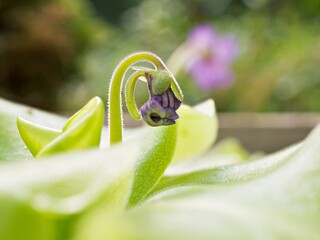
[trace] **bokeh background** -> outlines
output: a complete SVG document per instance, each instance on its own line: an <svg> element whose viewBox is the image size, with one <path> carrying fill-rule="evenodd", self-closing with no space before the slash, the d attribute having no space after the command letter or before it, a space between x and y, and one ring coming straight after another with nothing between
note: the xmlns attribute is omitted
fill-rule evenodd
<svg viewBox="0 0 320 240"><path fill-rule="evenodd" d="M203 90L198 87L194 78L186 71L182 71L176 76L185 94L186 103L195 104L210 97L214 99L219 112L244 112L319 111L320 107L320 1L316 0L173 0L30 0L0 0L0 97L55 112L72 112L79 108L91 98L97 95L106 100L109 80L114 68L121 59L129 53L140 50L154 51L166 62L190 37L191 30L204 23L211 26L219 36L232 36L237 43L237 56L230 66L235 80L228 87ZM136 92L138 103L142 103L148 96L145 87L139 85Z"/></svg>

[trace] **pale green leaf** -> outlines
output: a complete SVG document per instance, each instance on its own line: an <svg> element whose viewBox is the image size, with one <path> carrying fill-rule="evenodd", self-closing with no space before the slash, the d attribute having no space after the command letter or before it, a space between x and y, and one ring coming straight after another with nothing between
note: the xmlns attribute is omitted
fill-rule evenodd
<svg viewBox="0 0 320 240"><path fill-rule="evenodd" d="M170 125L172 126L154 128L150 135L143 141L142 146L144 146L141 150L136 166L132 191L128 204L130 207L135 205L142 201L152 189L162 176L167 167L170 163L172 159L174 152L176 144L176 125Z"/></svg>
<svg viewBox="0 0 320 240"><path fill-rule="evenodd" d="M91 100L80 110L70 118L68 120L62 130L62 131L55 130L29 122L21 118L17 118L17 123L20 134L25 143L34 156L41 157L58 153L89 148L95 147L99 147L104 117L104 106L102 100L98 97L96 97Z"/></svg>
<svg viewBox="0 0 320 240"><path fill-rule="evenodd" d="M175 153L173 158L173 162L177 162L186 160L194 157L208 150L212 145L216 138L218 129L218 123L216 115L215 108L213 100L208 100L192 108L186 105L182 105L178 110L178 113L180 117L177 121L177 145Z"/></svg>
<svg viewBox="0 0 320 240"><path fill-rule="evenodd" d="M130 142L125 144L116 146L103 150L90 150L59 155L43 158L42 161L14 162L7 164L3 164L0 168L0 211L4 214L0 214L0 235L1 239L12 240L19 239L52 239L45 236L49 236L53 239L66 239L57 236L60 230L58 225L63 225L65 220L72 221L77 215L91 207L103 206L104 209L109 209L110 212L121 212L125 207L130 193L134 166L139 150L138 142ZM72 228L63 230L71 233ZM21 232L25 234L21 237ZM31 228L30 224L34 224Z"/></svg>
<svg viewBox="0 0 320 240"><path fill-rule="evenodd" d="M31 121L41 125L45 125L52 128L61 129L66 119L55 115L51 114L29 107L18 104L13 103L2 99L0 99L0 161L9 161L20 160L28 158L32 158L31 154L26 147L20 136L17 128L16 121L17 117L20 116Z"/></svg>
<svg viewBox="0 0 320 240"><path fill-rule="evenodd" d="M24 201L12 196L8 196L2 193L1 192L0 199L1 208L0 221L0 239L11 240L17 240L21 239L26 240L52 240L56 239L57 231L55 228L55 224L51 219L46 219L38 212L33 209L28 202Z"/></svg>
<svg viewBox="0 0 320 240"><path fill-rule="evenodd" d="M61 134L61 131L45 127L28 121L22 118L18 117L17 120L17 126L19 130L20 135L26 145L33 156L36 156L40 150L54 139Z"/></svg>
<svg viewBox="0 0 320 240"><path fill-rule="evenodd" d="M218 160L211 157L208 159L203 158L199 159L193 159L173 166L168 169L161 180L159 182L153 189L152 194L156 192L162 191L165 189L181 186L200 185L213 185L243 181L262 175L273 170L281 164L289 159L300 147L300 145L296 145L262 158L257 160L235 164L227 164L220 166ZM219 156L221 157L228 158L228 156ZM222 161L226 159L222 159Z"/></svg>
<svg viewBox="0 0 320 240"><path fill-rule="evenodd" d="M90 150L57 155L43 158L43 161L33 161L4 164L0 167L0 193L6 193L27 200L35 208L41 211L56 214L68 215L76 213L82 210L90 204L95 203L100 195L111 187L111 184L117 185L120 184L119 180L122 173L126 178L132 173L132 169L137 158L139 147L138 143L131 142L126 144L120 145L104 150ZM121 191L119 187L119 191L129 192L124 187ZM122 200L124 206L126 200ZM112 197L111 201L115 201Z"/></svg>
<svg viewBox="0 0 320 240"><path fill-rule="evenodd" d="M320 219L320 141L320 125L312 133L301 145L297 145L277 154L270 156L261 163L259 177L246 179L238 176L237 172L232 173L237 179L226 184L187 186L173 188L156 195L140 206L122 215L96 215L82 221L75 239L80 240L98 239L129 240L189 240L200 239L204 240L221 239L291 239L295 240L306 239L315 240L320 239L319 223ZM220 171L222 175L230 170L221 168ZM248 168L255 168L250 161ZM268 170L263 171L263 163ZM244 167L238 171L246 171ZM275 166L270 168L270 164Z"/></svg>

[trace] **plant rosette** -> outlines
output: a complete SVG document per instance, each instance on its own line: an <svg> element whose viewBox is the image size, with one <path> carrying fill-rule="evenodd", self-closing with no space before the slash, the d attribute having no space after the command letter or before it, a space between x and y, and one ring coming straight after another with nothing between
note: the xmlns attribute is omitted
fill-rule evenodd
<svg viewBox="0 0 320 240"><path fill-rule="evenodd" d="M211 99L194 107L182 104L183 95L175 78L158 56L149 52L139 52L127 56L116 68L110 81L108 107L108 128L104 127L104 106L100 98L96 97L68 119L0 99L0 210L0 239L12 240L63 239L85 240L90 239L137 240L184 239L320 239L319 223L320 219L320 127L316 127L303 142L267 156L252 157L234 140L227 140L211 148L216 138L218 126L214 103ZM134 71L127 79L125 87L125 102L129 112L136 120L145 120L146 126L123 131L121 103L121 89L128 70ZM134 100L134 88L138 80L145 81L151 98L138 109ZM141 61L151 62L152 69L133 65Z"/></svg>

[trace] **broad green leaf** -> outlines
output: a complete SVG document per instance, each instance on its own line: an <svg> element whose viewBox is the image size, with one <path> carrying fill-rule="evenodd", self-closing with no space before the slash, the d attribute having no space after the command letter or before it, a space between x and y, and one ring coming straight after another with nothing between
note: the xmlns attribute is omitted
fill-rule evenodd
<svg viewBox="0 0 320 240"><path fill-rule="evenodd" d="M192 158L208 150L212 145L216 138L218 129L218 124L215 109L214 103L212 100L208 100L192 108L186 105L182 105L178 110L178 113L180 117L177 121L177 145L175 153L173 158L173 162L177 162Z"/></svg>
<svg viewBox="0 0 320 240"><path fill-rule="evenodd" d="M26 145L33 156L36 156L40 150L44 148L50 142L61 134L61 131L53 129L48 128L28 121L22 118L18 117L17 120L17 126L19 130L20 135Z"/></svg>
<svg viewBox="0 0 320 240"><path fill-rule="evenodd" d="M100 143L101 134L104 116L104 107L103 103L99 97L95 97L80 110L69 119L61 131L52 129L31 123L21 118L17 118L17 123L20 134L25 143L33 155L37 157L40 157L68 151L85 149L87 148L98 147Z"/></svg>
<svg viewBox="0 0 320 240"><path fill-rule="evenodd" d="M135 172L135 179L131 197L128 205L131 206L135 205L144 199L152 190L162 176L172 159L172 155L174 154L173 160L180 161L184 158L198 155L209 149L216 137L217 131L217 122L213 100L210 100L195 107L194 109L186 105L182 105L179 110L180 119L178 120L176 125L168 127L161 127L156 130L153 136L145 140L144 144L146 149L142 151L142 155L138 162L137 168ZM195 143L193 139L202 139ZM201 127L207 125L206 131ZM151 144L151 142L155 142L155 144Z"/></svg>
<svg viewBox="0 0 320 240"><path fill-rule="evenodd" d="M240 178L227 184L221 184L201 186L187 186L173 188L156 195L140 206L122 215L96 215L84 220L79 227L75 240L103 239L150 240L166 239L171 240L189 240L200 239L204 240L221 239L289 239L297 240L304 239L316 240L320 238L319 224L320 220L320 141L320 125L311 134L301 145L297 145L284 151L268 157L268 161L263 162L267 165L270 161L275 167L266 171L262 171L259 177L247 179ZM225 169L220 169L222 175ZM238 174L234 172L235 178Z"/></svg>
<svg viewBox="0 0 320 240"><path fill-rule="evenodd" d="M82 212L93 207L102 206L112 212L122 212L126 205L131 188L132 178L134 165L139 151L139 143L136 141L120 145L104 150L89 150L53 156L45 158L41 161L15 162L8 164L3 164L0 168L0 212L5 214L0 214L0 233L1 239L11 240L20 239L50 239L45 236L57 235L60 230L57 225L63 224L64 219L69 219L78 215ZM29 221L34 224L31 229L29 224L25 224L25 221ZM42 227L47 221L49 225L48 229ZM19 238L21 231L25 233L24 238ZM66 239L57 237L55 239ZM65 230L72 231L72 228Z"/></svg>
<svg viewBox="0 0 320 240"><path fill-rule="evenodd" d="M168 127L152 128L144 128L137 132L134 138L135 146L133 149L136 154L131 155L130 145L124 144L114 147L110 150L94 150L78 153L73 153L57 155L47 158L43 158L43 161L34 161L23 164L7 165L0 168L0 196L9 196L13 203L19 198L19 203L33 206L30 214L38 217L45 222L48 216L64 215L69 218L68 216L80 213L97 202L101 202L103 198L111 212L122 207L128 203L128 193L131 192L130 206L139 202L147 195L162 175L171 160L175 148L176 134L176 125ZM123 170L126 174L121 175L124 179L118 178L116 184L110 185L106 184L106 180L110 179L117 170L114 166L105 164L104 161L109 159L117 163L117 166L122 166ZM129 160L127 164L133 161L137 161L135 165L136 172L134 173L132 167L129 172L124 161ZM11 226L5 232L6 234L12 232L12 227L20 228L13 221ZM119 159L114 159L113 155L108 154L108 151L114 152L120 155ZM131 183L133 174L134 183L132 189L130 183ZM141 153L137 157L137 152ZM147 171L149 167L152 171ZM124 192L122 195L118 193Z"/></svg>
<svg viewBox="0 0 320 240"><path fill-rule="evenodd" d="M5 161L9 161L18 160L26 158L31 158L31 154L30 153L23 142L14 123L15 122L15 118L7 115L2 112L0 114L0 162Z"/></svg>
<svg viewBox="0 0 320 240"><path fill-rule="evenodd" d="M96 149L57 155L43 158L43 161L37 161L19 162L8 164L3 164L0 168L0 193L6 193L27 200L35 209L52 214L56 214L67 215L76 213L82 210L89 205L97 201L98 197L108 188L110 188L111 184L118 185L120 177L123 174L126 178L132 174L132 169L137 158L139 147L138 143L131 142L107 149L101 150ZM129 190L119 188L120 192L128 192ZM122 206L126 200L122 200ZM114 201L114 197L110 200Z"/></svg>
<svg viewBox="0 0 320 240"><path fill-rule="evenodd" d="M76 128L77 126L90 119L92 123L99 124L102 118L102 122L104 118L104 106L103 101L99 98L101 97L94 97L82 108L72 116L70 117L63 128L63 131L66 131L72 128ZM96 140L95 140L95 141L99 142Z"/></svg>
<svg viewBox="0 0 320 240"><path fill-rule="evenodd" d="M46 125L49 127L58 129L61 128L66 120L64 118L51 114L29 107L18 104L12 103L6 100L0 99L0 161L10 161L26 159L32 157L30 153L23 142L19 134L16 124L16 118L20 116L29 120L36 123Z"/></svg>
<svg viewBox="0 0 320 240"><path fill-rule="evenodd" d="M23 239L24 240L52 240L57 239L56 234L55 223L50 219L46 219L38 212L33 209L28 202L22 201L18 198L7 196L1 192L0 199L1 208L0 221L0 239L13 240Z"/></svg>
<svg viewBox="0 0 320 240"><path fill-rule="evenodd" d="M289 159L300 147L300 145L296 145L262 158L257 160L235 164L228 164L220 166L217 166L218 159L211 157L209 160L204 158L198 159L194 159L170 167L163 177L155 187L152 192L153 195L156 192L163 191L164 189L173 188L179 186L202 185L213 185L243 181L262 175L273 170L281 164ZM227 158L229 156L222 156L223 158ZM227 160L222 158L222 162Z"/></svg>
<svg viewBox="0 0 320 240"><path fill-rule="evenodd" d="M263 239L320 239L319 225L320 219L320 156L319 152L320 146L320 125L312 133L296 151L283 161L272 171L262 175L258 178L245 181L239 181L232 184L209 187L186 187L173 189L156 196L151 201L138 211L148 222L144 220L143 225L145 229L150 229L153 235L164 239L171 239L167 232L172 228L181 235L176 234L176 239L192 239L196 236L202 239L259 239L263 236ZM155 217L149 227L150 217Z"/></svg>
<svg viewBox="0 0 320 240"><path fill-rule="evenodd" d="M104 119L104 106L102 100L98 97L96 97L91 100L80 110L69 119L63 129L62 133L56 138L47 145L38 153L37 157L45 156L57 153L71 151L85 149L95 147L99 147L101 135Z"/></svg>
<svg viewBox="0 0 320 240"><path fill-rule="evenodd" d="M209 147L195 148L190 151L192 159L172 165L166 170L171 160L175 146L175 138L180 136L178 123L170 127L158 128L143 128L136 130L132 140L105 150L97 149L45 157L42 161L24 161L1 164L0 170L0 239L67 239L83 240L88 239L119 239L134 240L181 239L186 240L205 239L319 239L320 205L320 157L319 150L320 126L302 143L272 155L253 161L230 165L220 166L210 161L222 152L227 153L225 149L203 154ZM188 120L191 127L198 119L199 112L186 110L191 113L188 118L181 117L178 121ZM14 123L18 111L6 111L4 115L9 123ZM230 152L237 152L239 162L246 158L239 149L233 148ZM127 202L131 206L140 205L125 211ZM179 151L189 151L188 147L182 146ZM6 148L8 154L13 154L13 148ZM196 139L194 134L189 134L192 141ZM40 115L36 120L45 121ZM78 124L74 118L70 123ZM165 170L165 177L160 180ZM73 229L78 229L74 236ZM18 136L16 131L12 136ZM152 191L152 198L148 197Z"/></svg>
<svg viewBox="0 0 320 240"><path fill-rule="evenodd" d="M211 161L210 158L218 158L226 156L232 156L236 159L228 161L219 163L217 164L224 164L230 163L228 164L244 162L250 159L252 154L251 154L245 149L244 148L240 142L240 141L234 138L225 138L219 142L202 157L209 160L207 161ZM262 155L262 153L255 153L255 155Z"/></svg>
<svg viewBox="0 0 320 240"><path fill-rule="evenodd" d="M136 166L134 176L134 180L133 184L132 191L128 204L130 207L135 205L142 201L152 189L162 176L162 175L171 161L173 156L176 144L176 136L177 134L175 125L170 125L172 126L154 128L152 135L150 135L143 141L142 146L144 146L141 150Z"/></svg>

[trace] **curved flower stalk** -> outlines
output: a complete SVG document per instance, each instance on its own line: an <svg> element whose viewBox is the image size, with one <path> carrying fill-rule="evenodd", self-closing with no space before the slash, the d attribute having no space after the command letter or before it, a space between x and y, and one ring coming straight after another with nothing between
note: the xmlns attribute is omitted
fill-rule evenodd
<svg viewBox="0 0 320 240"><path fill-rule="evenodd" d="M139 67L133 67L134 72L128 79L125 90L126 99L125 100L128 110L132 117L138 120L143 119L149 126L161 126L174 124L176 119L179 117L176 112L180 105L183 99L183 94L172 73L167 68L161 59L156 55L150 52L138 52L129 55L121 61L114 71L110 82L108 106L109 114L110 144L118 143L122 141L122 127L123 123L121 107L121 88L124 77L128 69L134 64L140 62L150 62L154 67L154 69ZM140 79L146 79L150 96L149 101L142 106L139 112L134 100L134 92L135 84Z"/></svg>
<svg viewBox="0 0 320 240"><path fill-rule="evenodd" d="M141 61L145 61L151 63L155 69L134 67L135 72L130 76L126 85L126 104L129 111L133 117L138 120L142 119L151 126L161 126L172 125L179 117L176 111L180 106L183 99L182 93L174 77L158 56L150 52L137 52L126 57L116 68L112 76L110 84L108 105L109 113L110 144L116 143L122 141L122 126L121 95L121 88L125 73L134 64ZM99 97L95 97L83 108L69 119L62 130L56 130L35 124L21 118L17 118L18 129L23 140L33 156L38 157L67 151L84 149L99 146L104 116L104 109L102 101ZM134 90L136 82L141 78L146 79L150 96L150 100L146 103L138 110L134 100Z"/></svg>
<svg viewBox="0 0 320 240"><path fill-rule="evenodd" d="M99 146L104 117L104 105L102 101L99 97L96 97L91 100L80 110L71 117L68 120L65 125L60 131L36 124L30 122L20 117L17 118L17 124L20 135L22 139L34 157L38 158L44 156L68 151L85 149Z"/></svg>

